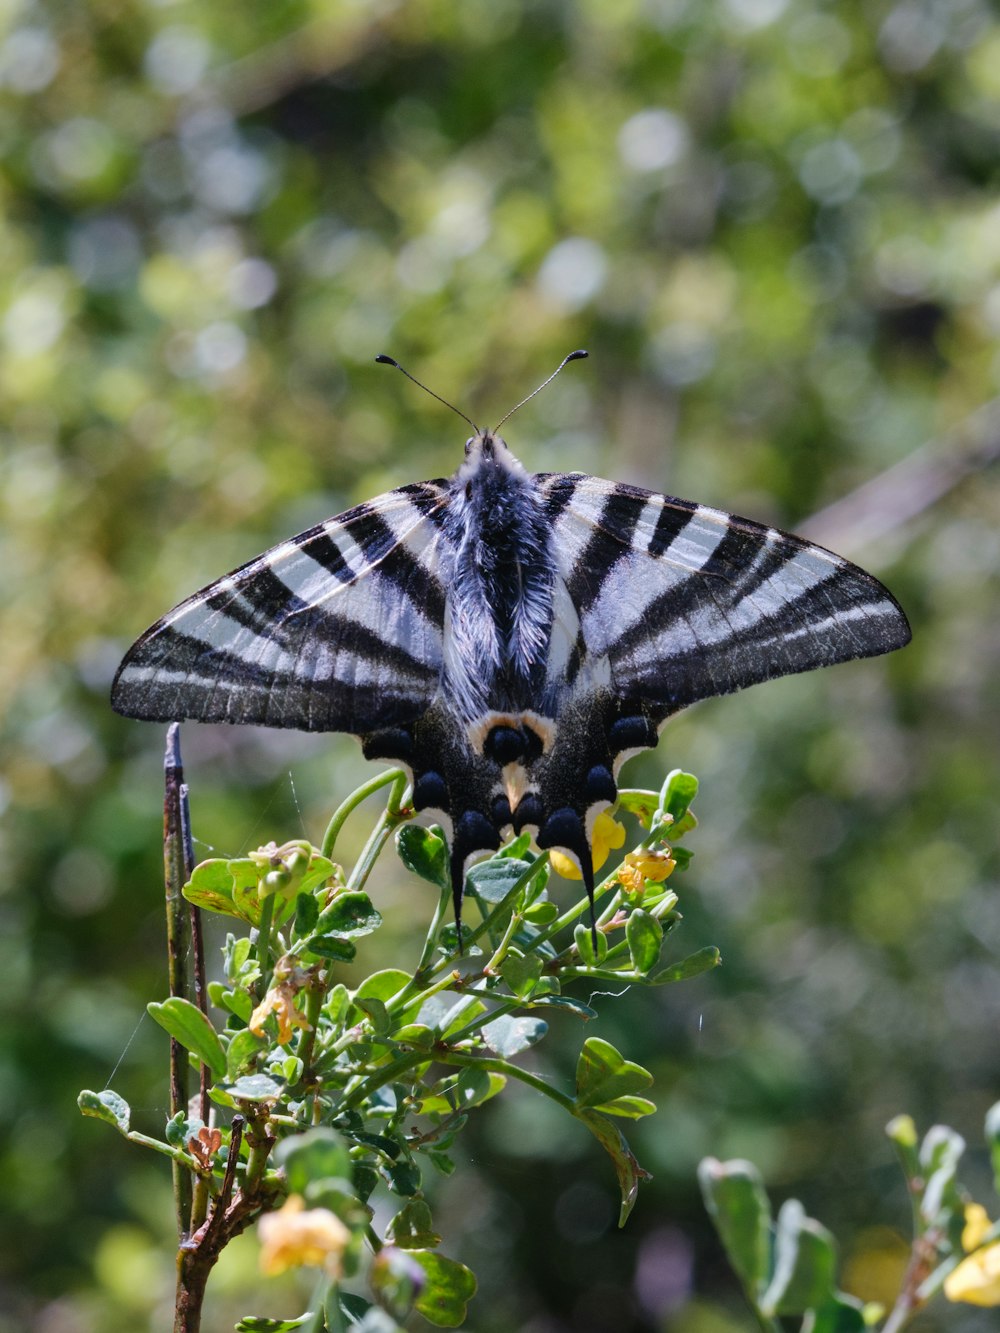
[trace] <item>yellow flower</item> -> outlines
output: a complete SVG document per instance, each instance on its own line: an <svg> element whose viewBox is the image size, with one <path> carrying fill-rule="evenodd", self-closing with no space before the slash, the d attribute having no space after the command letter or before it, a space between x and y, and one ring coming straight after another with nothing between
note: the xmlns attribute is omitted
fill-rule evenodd
<svg viewBox="0 0 1000 1333"><path fill-rule="evenodd" d="M960 1301L982 1307L1000 1306L1000 1240L979 1248L992 1225L984 1208L974 1203L965 1207L965 1225L962 1235L962 1243L966 1251L972 1251L945 1279L943 1291L950 1301Z"/></svg>
<svg viewBox="0 0 1000 1333"><path fill-rule="evenodd" d="M303 1196L292 1194L279 1211L261 1217L258 1228L261 1244L260 1267L265 1276L277 1276L290 1268L305 1265L321 1267L333 1278L340 1277L342 1256L351 1238L351 1233L344 1223L330 1210L322 1208L307 1210Z"/></svg>
<svg viewBox="0 0 1000 1333"><path fill-rule="evenodd" d="M647 881L660 883L666 880L677 866L669 847L661 850L643 849L627 854L618 873L618 880L629 893L641 894Z"/></svg>
<svg viewBox="0 0 1000 1333"><path fill-rule="evenodd" d="M248 1027L255 1036L261 1037L265 1035L264 1026L269 1015L274 1013L278 1024L278 1040L280 1045L285 1045L290 1042L293 1034L293 1028L309 1028L308 1019L295 1006L296 989L290 981L284 981L271 988L267 993L264 999L255 1009L250 1018Z"/></svg>
<svg viewBox="0 0 1000 1333"><path fill-rule="evenodd" d="M596 816L591 840L593 866L595 871L600 869L607 860L611 850L619 848L625 843L625 828L613 818L609 811L603 811ZM582 874L574 859L559 851L551 851L550 861L555 870L563 877L569 879L582 880Z"/></svg>

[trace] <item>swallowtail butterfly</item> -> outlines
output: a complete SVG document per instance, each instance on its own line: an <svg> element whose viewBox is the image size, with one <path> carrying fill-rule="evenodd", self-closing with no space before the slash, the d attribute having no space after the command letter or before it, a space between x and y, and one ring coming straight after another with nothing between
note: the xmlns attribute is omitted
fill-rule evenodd
<svg viewBox="0 0 1000 1333"><path fill-rule="evenodd" d="M126 655L113 682L112 705L126 716L163 722L190 719L356 734L367 758L397 762L412 773L413 805L436 813L447 830L456 920L460 920L465 871L473 855L497 849L509 831L533 830L539 848L559 848L577 862L592 902L594 886L590 837L596 815L615 802L618 771L627 757L655 743L662 723L686 705L780 676L895 650L910 640L908 621L892 595L874 577L829 551L773 528L692 502L577 473L528 473L497 433L471 424L463 462L451 478L407 484L308 529L192 595L144 633Z"/></svg>

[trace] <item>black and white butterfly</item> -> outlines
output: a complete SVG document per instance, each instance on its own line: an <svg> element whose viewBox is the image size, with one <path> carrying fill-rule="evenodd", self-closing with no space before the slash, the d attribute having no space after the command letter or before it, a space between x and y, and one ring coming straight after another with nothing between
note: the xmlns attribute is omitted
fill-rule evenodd
<svg viewBox="0 0 1000 1333"><path fill-rule="evenodd" d="M911 637L905 614L881 582L841 557L782 531L699 504L576 473L528 474L495 430L477 430L465 445L465 460L452 477L405 485L306 530L196 593L151 627L129 650L113 682L112 707L131 718L225 722L356 734L367 758L398 762L412 773L414 807L435 812L447 830L456 918L460 920L465 871L472 856L496 849L509 831L533 830L540 848L559 848L576 861L592 900L594 885L590 840L595 818L616 800L617 773L627 756L655 744L661 724L686 705L780 676L899 649Z"/></svg>

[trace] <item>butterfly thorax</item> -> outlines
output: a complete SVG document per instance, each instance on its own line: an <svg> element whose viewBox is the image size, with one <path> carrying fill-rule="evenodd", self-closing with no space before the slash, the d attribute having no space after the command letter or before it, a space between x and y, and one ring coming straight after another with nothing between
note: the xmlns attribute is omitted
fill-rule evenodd
<svg viewBox="0 0 1000 1333"><path fill-rule="evenodd" d="M550 525L546 520L536 483L499 437L484 431L469 441L466 461L451 480L446 530L455 554L452 577L447 588L446 681L470 721L485 710L520 710L536 704L545 673L545 661L551 627L554 565L550 550Z"/></svg>

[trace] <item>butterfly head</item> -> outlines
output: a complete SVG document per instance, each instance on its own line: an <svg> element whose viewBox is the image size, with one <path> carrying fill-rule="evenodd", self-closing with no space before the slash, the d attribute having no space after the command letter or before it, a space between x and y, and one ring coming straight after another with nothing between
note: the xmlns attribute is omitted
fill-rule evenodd
<svg viewBox="0 0 1000 1333"><path fill-rule="evenodd" d="M469 438L465 445L465 460L456 475L461 484L469 484L477 478L484 479L488 476L499 476L512 474L520 477L524 472L522 465L509 448L503 438L494 431L484 429Z"/></svg>

